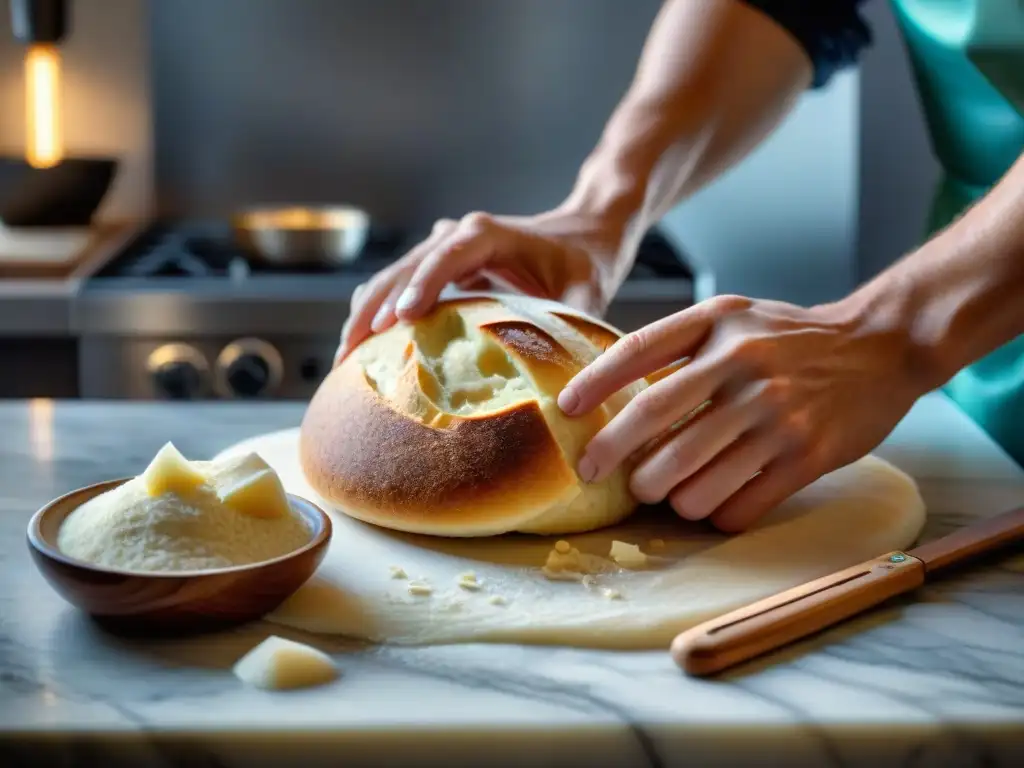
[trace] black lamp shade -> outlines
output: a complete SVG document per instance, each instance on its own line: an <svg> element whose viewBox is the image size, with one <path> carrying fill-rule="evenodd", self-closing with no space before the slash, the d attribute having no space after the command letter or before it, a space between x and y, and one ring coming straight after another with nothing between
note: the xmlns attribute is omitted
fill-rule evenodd
<svg viewBox="0 0 1024 768"><path fill-rule="evenodd" d="M0 225L13 228L54 227L82 227L90 225L114 178L119 164L115 158L67 158L57 165L49 168L33 168L21 158L0 157Z"/></svg>
<svg viewBox="0 0 1024 768"><path fill-rule="evenodd" d="M67 34L69 23L68 0L10 0L12 29L16 39L25 44L56 44L61 42Z"/></svg>

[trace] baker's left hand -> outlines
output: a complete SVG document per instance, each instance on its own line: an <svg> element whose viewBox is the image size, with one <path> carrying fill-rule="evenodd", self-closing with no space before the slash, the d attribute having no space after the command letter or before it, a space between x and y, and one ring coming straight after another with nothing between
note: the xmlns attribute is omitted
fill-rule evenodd
<svg viewBox="0 0 1024 768"><path fill-rule="evenodd" d="M588 413L621 388L682 359L690 361L639 394L595 436L586 448L577 470L584 481L599 481L624 461L639 457L630 479L630 489L639 501L652 504L667 499L678 515L691 520L709 519L719 530L742 531L775 506L822 475L860 458L878 445L929 387L916 372L909 331L883 325L869 313L852 312L843 302L810 308L733 296L721 296L703 302L625 336L575 377L560 394L558 404L569 416ZM710 404L680 428L678 423L709 400Z"/></svg>

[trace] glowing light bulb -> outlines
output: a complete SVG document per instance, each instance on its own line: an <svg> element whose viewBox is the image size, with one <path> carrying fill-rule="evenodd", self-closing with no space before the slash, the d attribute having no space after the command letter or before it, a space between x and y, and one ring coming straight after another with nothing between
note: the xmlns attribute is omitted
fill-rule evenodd
<svg viewBox="0 0 1024 768"><path fill-rule="evenodd" d="M57 46L36 44L29 47L25 56L26 134L26 161L35 168L45 168L54 166L61 162L64 153L61 114L61 57Z"/></svg>

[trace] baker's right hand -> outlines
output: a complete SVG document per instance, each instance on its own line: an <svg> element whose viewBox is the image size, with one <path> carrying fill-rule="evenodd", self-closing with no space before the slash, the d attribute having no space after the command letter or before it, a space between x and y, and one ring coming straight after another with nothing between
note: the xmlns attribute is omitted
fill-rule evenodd
<svg viewBox="0 0 1024 768"><path fill-rule="evenodd" d="M356 289L335 358L335 366L371 333L382 332L400 320L414 320L429 312L448 283L467 290L510 291L560 301L588 313L601 316L628 270L633 254L620 254L621 232L602 221L572 213L553 211L530 217L493 216L485 213L472 213L457 221L443 219L436 223L430 236L398 260Z"/></svg>

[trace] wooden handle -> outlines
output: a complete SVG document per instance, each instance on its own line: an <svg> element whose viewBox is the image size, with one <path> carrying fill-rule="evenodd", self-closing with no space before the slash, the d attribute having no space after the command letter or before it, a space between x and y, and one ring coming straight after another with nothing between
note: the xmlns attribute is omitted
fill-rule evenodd
<svg viewBox="0 0 1024 768"><path fill-rule="evenodd" d="M866 610L890 598L920 587L926 578L923 561L902 552L893 552L754 603L687 630L676 637L671 646L671 653L676 663L689 675L700 676L712 674L798 640Z"/></svg>
<svg viewBox="0 0 1024 768"><path fill-rule="evenodd" d="M1024 506L990 518L984 519L956 531L942 538L920 545L913 550L915 556L924 562L929 573L967 562L980 555L987 554L1007 545L1018 543L1024 538Z"/></svg>

